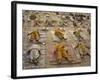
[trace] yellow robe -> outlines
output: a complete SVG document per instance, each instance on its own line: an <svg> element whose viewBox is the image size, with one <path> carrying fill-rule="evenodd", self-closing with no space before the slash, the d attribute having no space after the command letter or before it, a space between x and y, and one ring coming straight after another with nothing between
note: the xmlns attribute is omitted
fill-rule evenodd
<svg viewBox="0 0 100 80"><path fill-rule="evenodd" d="M40 37L39 32L38 31L34 31L28 34L29 36L30 34L30 40L34 40L38 41Z"/></svg>
<svg viewBox="0 0 100 80"><path fill-rule="evenodd" d="M68 59L68 54L64 48L64 45L62 44L58 44L56 47L56 53L55 51L57 61L58 63L62 63L61 62L63 58Z"/></svg>
<svg viewBox="0 0 100 80"><path fill-rule="evenodd" d="M55 29L55 35L60 39L64 39L64 34L61 30L57 29L56 31Z"/></svg>

